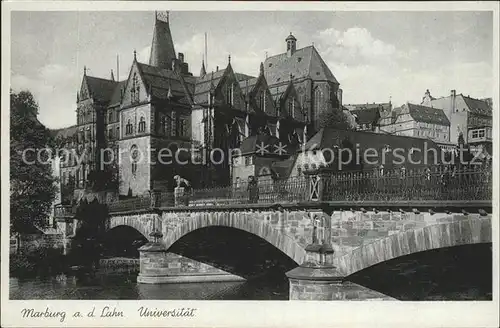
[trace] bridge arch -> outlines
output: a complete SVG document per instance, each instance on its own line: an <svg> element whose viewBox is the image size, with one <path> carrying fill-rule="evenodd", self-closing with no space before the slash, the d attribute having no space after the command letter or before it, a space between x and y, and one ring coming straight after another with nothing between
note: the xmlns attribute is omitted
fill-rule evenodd
<svg viewBox="0 0 500 328"><path fill-rule="evenodd" d="M377 240L354 249L348 253L334 259L334 265L346 276L350 275L377 264L410 254L441 248L472 244L488 243L492 243L492 227L491 218L477 218L444 223L432 225L391 235L385 238Z"/></svg>
<svg viewBox="0 0 500 328"><path fill-rule="evenodd" d="M129 216L125 215L123 216L112 216L109 221L109 223L106 230L109 231L115 228L122 226L127 226L132 228L136 230L141 234L147 239L149 240L149 234L153 231L150 226L150 224L145 224L144 220L139 219L137 216Z"/></svg>
<svg viewBox="0 0 500 328"><path fill-rule="evenodd" d="M174 226L169 228L164 234L163 241L167 249L184 236L196 230L204 228L217 226L235 228L257 236L263 239L286 255L291 259L298 264L302 263L305 258L305 249L298 243L275 224L271 224L271 214L246 215L242 217L241 213L233 212L234 213L221 212L211 213L210 212L193 214L188 218L181 221Z"/></svg>

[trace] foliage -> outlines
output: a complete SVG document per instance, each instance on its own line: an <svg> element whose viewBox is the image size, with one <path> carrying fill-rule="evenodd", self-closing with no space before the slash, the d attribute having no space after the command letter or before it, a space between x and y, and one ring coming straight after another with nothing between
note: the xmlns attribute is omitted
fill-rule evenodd
<svg viewBox="0 0 500 328"><path fill-rule="evenodd" d="M77 231L76 235L74 236L70 254L70 261L80 265L90 265L98 263L99 258L102 250L103 237L106 229L106 220L109 214L108 208L105 204L101 204L95 199L91 203L84 199L80 203L76 210L75 217L81 224Z"/></svg>
<svg viewBox="0 0 500 328"><path fill-rule="evenodd" d="M55 186L48 152L41 152L40 160L37 160L37 154L32 151L25 152L25 160L23 160L23 152L27 149L37 150L50 147L53 143L48 130L37 120L38 106L32 94L28 90L16 94L11 91L10 95L11 115L10 142L10 197L11 231L22 232L33 226L44 226L51 209L57 187Z"/></svg>
<svg viewBox="0 0 500 328"><path fill-rule="evenodd" d="M319 118L319 128L332 128L342 130L351 130L352 128L345 114L341 110L337 109L332 109L334 110L326 111L320 113Z"/></svg>
<svg viewBox="0 0 500 328"><path fill-rule="evenodd" d="M10 274L14 276L21 277L46 276L62 273L66 268L66 264L65 257L60 248L42 247L40 248L10 254L10 262L9 266Z"/></svg>
<svg viewBox="0 0 500 328"><path fill-rule="evenodd" d="M68 182L63 184L61 184L61 203L69 205L72 202L75 188L75 178L73 175L69 175Z"/></svg>

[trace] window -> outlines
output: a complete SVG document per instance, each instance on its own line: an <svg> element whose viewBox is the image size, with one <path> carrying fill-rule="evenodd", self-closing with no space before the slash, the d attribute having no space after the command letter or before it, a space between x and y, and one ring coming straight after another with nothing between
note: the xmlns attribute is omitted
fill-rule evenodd
<svg viewBox="0 0 500 328"><path fill-rule="evenodd" d="M248 166L253 165L253 160L252 156L246 156L245 159L245 166Z"/></svg>
<svg viewBox="0 0 500 328"><path fill-rule="evenodd" d="M111 123L113 120L113 111L110 109L108 113L108 123Z"/></svg>
<svg viewBox="0 0 500 328"><path fill-rule="evenodd" d="M226 99L228 104L233 105L233 95L234 89L232 83L229 87L228 85L226 92L227 92Z"/></svg>
<svg viewBox="0 0 500 328"><path fill-rule="evenodd" d="M288 115L293 118L295 118L295 102L293 98L289 100L288 105Z"/></svg>
<svg viewBox="0 0 500 328"><path fill-rule="evenodd" d="M171 125L168 116L164 116L163 115L161 124L162 126L162 131L165 136L169 136L170 135Z"/></svg>
<svg viewBox="0 0 500 328"><path fill-rule="evenodd" d="M260 93L259 100L259 107L264 113L265 111L265 106L266 100L265 93L264 91Z"/></svg>
<svg viewBox="0 0 500 328"><path fill-rule="evenodd" d="M486 130L482 129L478 131L478 137L480 138L484 138L485 136L485 131Z"/></svg>
<svg viewBox="0 0 500 328"><path fill-rule="evenodd" d="M113 139L113 131L114 130L110 129L108 131L108 139L111 140Z"/></svg>
<svg viewBox="0 0 500 328"><path fill-rule="evenodd" d="M130 120L127 121L126 130L126 135L129 135L133 133L133 126L130 121Z"/></svg>
<svg viewBox="0 0 500 328"><path fill-rule="evenodd" d="M131 148L131 171L134 177L136 175L137 169L137 165L139 158L139 153L138 149L136 145L133 145Z"/></svg>
<svg viewBox="0 0 500 328"><path fill-rule="evenodd" d="M134 73L132 81L132 86L130 91L131 93L131 102L134 103L140 102L139 101L139 84L137 74L138 73Z"/></svg>
<svg viewBox="0 0 500 328"><path fill-rule="evenodd" d="M318 112L320 112L323 100L323 95L320 89L318 88L316 88L314 92L314 102L313 107L314 113L311 115L313 119Z"/></svg>
<svg viewBox="0 0 500 328"><path fill-rule="evenodd" d="M146 127L146 123L144 117L141 117L140 120L138 127L138 132L145 132Z"/></svg>
<svg viewBox="0 0 500 328"><path fill-rule="evenodd" d="M172 111L171 116L171 135L175 137L176 136L177 136L177 116L175 111Z"/></svg>
<svg viewBox="0 0 500 328"><path fill-rule="evenodd" d="M186 136L188 135L187 126L187 120L184 118L180 118L179 121L179 136Z"/></svg>
<svg viewBox="0 0 500 328"><path fill-rule="evenodd" d="M117 127L116 130L116 138L119 139L120 137L120 127Z"/></svg>

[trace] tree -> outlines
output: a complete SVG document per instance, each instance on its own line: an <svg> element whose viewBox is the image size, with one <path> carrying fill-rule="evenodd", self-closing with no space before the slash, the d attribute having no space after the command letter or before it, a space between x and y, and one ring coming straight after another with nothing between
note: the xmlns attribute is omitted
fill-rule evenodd
<svg viewBox="0 0 500 328"><path fill-rule="evenodd" d="M10 95L11 115L10 140L10 221L11 231L20 233L33 230L34 226L42 227L46 225L46 219L50 212L57 188L54 183L55 179L52 174L52 170L50 162L50 152L42 151L38 157L36 151L47 148L53 143L47 128L37 120L38 106L32 94L28 90L16 94L11 91Z"/></svg>
<svg viewBox="0 0 500 328"><path fill-rule="evenodd" d="M351 130L352 128L346 115L342 110L336 109L331 110L320 113L319 118L319 128L332 128L342 130Z"/></svg>

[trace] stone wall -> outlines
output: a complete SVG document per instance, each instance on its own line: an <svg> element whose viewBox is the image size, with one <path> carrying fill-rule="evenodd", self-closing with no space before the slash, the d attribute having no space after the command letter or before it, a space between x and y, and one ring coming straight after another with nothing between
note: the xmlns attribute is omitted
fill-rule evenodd
<svg viewBox="0 0 500 328"><path fill-rule="evenodd" d="M35 250L41 248L57 248L64 249L64 236L61 234L32 234L28 235L23 235L18 238L11 238L10 251L12 253L18 251L26 252Z"/></svg>
<svg viewBox="0 0 500 328"><path fill-rule="evenodd" d="M316 235L320 244L325 239L331 238L331 243L335 252L334 257L341 257L365 246L393 235L400 236L408 232L419 230L425 227L438 225L444 223L468 221L476 221L480 218L479 214L465 214L428 213L375 211L334 211L330 218L327 214L319 210L289 209L278 210L267 208L256 209L212 210L208 211L201 208L196 211L179 209L178 211L165 211L158 213L144 213L126 214L111 216L109 228L121 225L128 225L139 231L148 239L151 232L158 230L163 234L162 245L167 249L186 234L198 229L211 226L219 226L230 227L251 233L265 240L286 254L298 264L304 263L306 246L312 243L313 227L314 220ZM328 224L331 224L331 235L328 230ZM485 218L491 220L491 214Z"/></svg>

